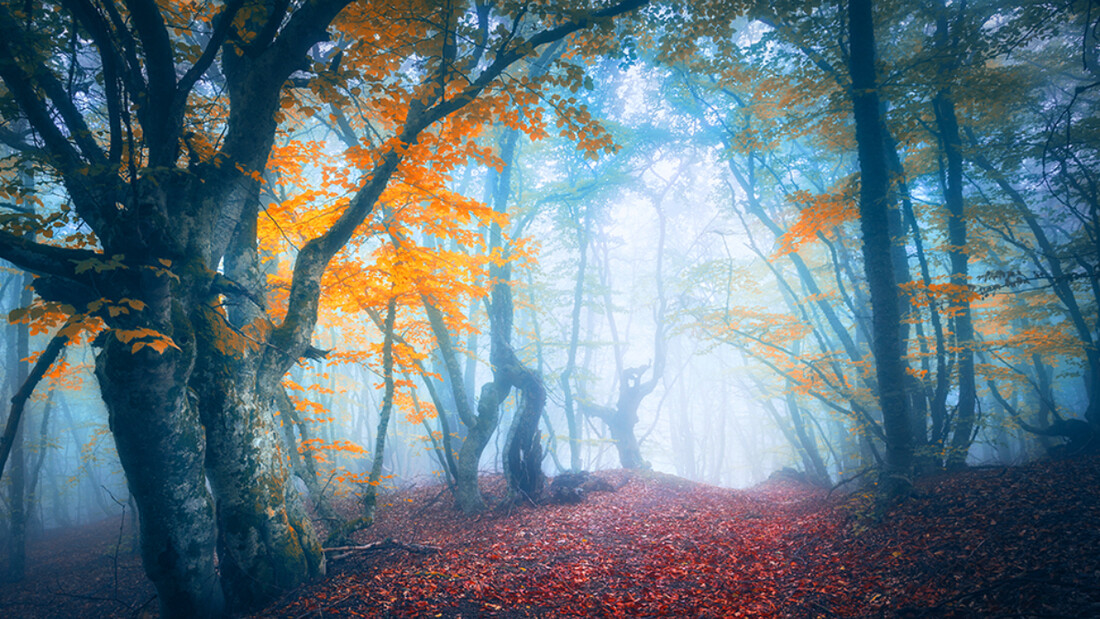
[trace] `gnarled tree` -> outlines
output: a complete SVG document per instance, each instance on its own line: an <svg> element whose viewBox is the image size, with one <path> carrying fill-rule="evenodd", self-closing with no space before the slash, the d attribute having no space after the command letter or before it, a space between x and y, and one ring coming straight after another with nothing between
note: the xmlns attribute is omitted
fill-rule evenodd
<svg viewBox="0 0 1100 619"><path fill-rule="evenodd" d="M22 136L0 131L0 139L51 171L63 188L75 223L94 234L97 245L84 249L33 242L6 231L0 232L0 257L36 274L36 294L73 312L98 312L108 327L99 338L96 371L123 467L141 515L141 543L145 570L156 586L163 616L208 616L255 607L325 570L320 546L295 496L272 413L282 377L298 360L311 354L324 270L362 224L407 158L431 154L417 142L432 125L467 112L476 124L500 108L472 102L508 96L504 71L542 46L641 6L643 0L629 0L594 10L569 7L492 15L483 3L310 0L303 2L173 4L142 0L61 0L59 2L0 2L0 95L5 124L25 120L34 132ZM370 146L367 170L350 201L335 204L337 216L297 252L285 316L267 311L256 246L260 182L277 132L293 113L309 117L297 95L340 98L345 85L393 113L380 124L384 139Z"/></svg>

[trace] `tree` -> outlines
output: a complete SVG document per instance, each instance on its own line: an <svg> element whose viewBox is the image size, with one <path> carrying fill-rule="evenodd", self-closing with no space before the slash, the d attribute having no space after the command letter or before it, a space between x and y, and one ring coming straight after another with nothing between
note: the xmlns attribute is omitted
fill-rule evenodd
<svg viewBox="0 0 1100 619"><path fill-rule="evenodd" d="M964 467L975 423L976 390L974 364L974 331L971 312L968 270L967 225L962 186L962 149L955 104L949 83L945 83L937 93L933 101L938 130L946 160L946 196L951 268L951 282L954 292L950 309L955 319L957 344L960 350L958 357L959 393L957 408L957 420L948 462L950 468ZM947 55L946 49L952 36L948 25L947 6L942 6L937 19L937 47L941 48L941 54ZM941 69L947 80L951 79L952 66L948 60ZM957 22L961 23L965 15L958 15ZM953 40L958 41L959 34L955 32Z"/></svg>
<svg viewBox="0 0 1100 619"><path fill-rule="evenodd" d="M903 358L905 345L900 332L899 290L894 275L888 220L888 175L875 73L875 42L871 0L850 0L849 19L851 95L855 118L860 167L860 215L864 267L869 287L873 314L873 344L886 443L884 494L892 500L907 492L912 458L911 426L908 417L908 403L904 388L906 381Z"/></svg>
<svg viewBox="0 0 1100 619"><path fill-rule="evenodd" d="M27 470L24 446L24 430L18 423L22 411L14 405L8 417L0 453L0 472L4 471L4 465L10 456L12 463L12 470L9 476L8 499L11 511L10 518L10 540L6 580L19 582L25 576L26 553L26 484ZM27 325L17 324L9 326L8 331L15 336L8 339L7 370L6 381L9 385L13 403L17 401L30 374L29 365L25 360L29 355L29 329ZM11 279L22 285L16 288L22 304L30 304L30 274Z"/></svg>
<svg viewBox="0 0 1100 619"><path fill-rule="evenodd" d="M350 5L349 0L316 0L300 4L161 5L145 0L124 3L68 0L58 3L5 3L0 6L0 77L4 85L5 117L25 118L34 134L2 136L7 143L54 173L72 206L71 218L94 233L95 249L34 242L0 231L0 257L36 274L36 294L69 312L101 315L107 328L98 339L96 372L128 483L142 515L142 556L165 616L206 616L253 608L324 570L324 557L291 485L271 413L281 378L300 359L318 354L311 344L326 267L356 233L404 162L431 153L419 140L440 121L480 123L501 109L493 104L511 96L504 71L542 46L637 8L643 0L629 0L597 10L502 13L499 27L491 27L487 7L447 3ZM289 118L310 108L297 102L303 88L340 99L341 71L352 71L358 92L371 92L376 109L386 110L384 139L367 151L369 170L338 214L297 252L284 317L273 316L265 307L256 246L260 186L275 136ZM327 39L348 40L347 61ZM369 56L356 41L374 44Z"/></svg>
<svg viewBox="0 0 1100 619"><path fill-rule="evenodd" d="M617 374L618 394L614 408L590 404L585 405L586 413L598 418L606 424L619 456L621 467L629 469L642 469L650 466L642 455L635 427L639 421L638 410L644 398L654 391L664 374L667 357L668 319L668 304L665 293L662 269L665 253L667 226L667 218L662 205L692 162L689 158L681 161L670 179L663 178L653 170L648 170L662 185L659 189L648 191L646 196L655 210L658 223L655 279L657 295L653 309L654 324L653 356L650 362L642 366L630 368L624 367L623 348L619 343L617 330L612 326L613 344ZM613 309L610 302L610 290L607 290L605 309L610 323L614 324ZM610 266L607 261L603 264L605 280L610 280ZM648 372L651 377L642 380Z"/></svg>

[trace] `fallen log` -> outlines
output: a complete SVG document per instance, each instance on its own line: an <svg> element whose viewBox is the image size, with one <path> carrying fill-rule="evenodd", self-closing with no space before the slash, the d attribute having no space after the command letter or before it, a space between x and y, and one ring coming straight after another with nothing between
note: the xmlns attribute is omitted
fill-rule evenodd
<svg viewBox="0 0 1100 619"><path fill-rule="evenodd" d="M416 544L397 541L391 538L387 538L378 542L363 545L341 546L327 548L323 548L323 552L328 553L343 553L330 557L331 561L343 558L357 552L370 552L391 549L398 549L419 554L434 554L442 549L436 546Z"/></svg>

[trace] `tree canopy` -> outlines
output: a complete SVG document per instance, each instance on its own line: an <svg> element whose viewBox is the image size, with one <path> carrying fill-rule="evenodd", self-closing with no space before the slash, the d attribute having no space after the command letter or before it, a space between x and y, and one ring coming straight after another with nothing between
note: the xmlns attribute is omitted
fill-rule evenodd
<svg viewBox="0 0 1100 619"><path fill-rule="evenodd" d="M12 405L0 454L15 487L26 477L27 414L39 419L44 447L51 408L31 395L93 370L121 468L140 515L142 559L167 617L250 611L325 571L324 549L374 522L378 489L389 475L434 474L467 515L486 508L478 481L486 467L500 470L516 500L541 501L546 474L610 466L661 469L722 484L763 476L761 467L793 465L820 486L864 477L888 506L922 474L1036 454L1040 446L1073 453L1100 448L1100 208L1095 105L1100 72L1097 12L1090 2L762 2L297 0L0 2L0 258L6 261L0 300L9 312ZM333 494L360 493L361 514L318 533L301 493L323 518L337 522ZM94 369L66 366L64 348L94 351ZM748 473L731 473L734 452Z"/></svg>

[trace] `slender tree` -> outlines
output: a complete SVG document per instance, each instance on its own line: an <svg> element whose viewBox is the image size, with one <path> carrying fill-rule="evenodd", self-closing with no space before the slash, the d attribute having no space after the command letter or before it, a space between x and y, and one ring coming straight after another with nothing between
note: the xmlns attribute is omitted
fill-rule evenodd
<svg viewBox="0 0 1100 619"><path fill-rule="evenodd" d="M864 266L870 293L873 313L873 345L886 445L884 492L892 500L907 491L912 460L912 440L905 387L906 381L904 361L905 346L900 329L899 291L894 274L888 214L888 173L875 71L875 45L872 0L851 0L848 6L849 20L851 95L855 118L861 178L860 201L860 217Z"/></svg>

